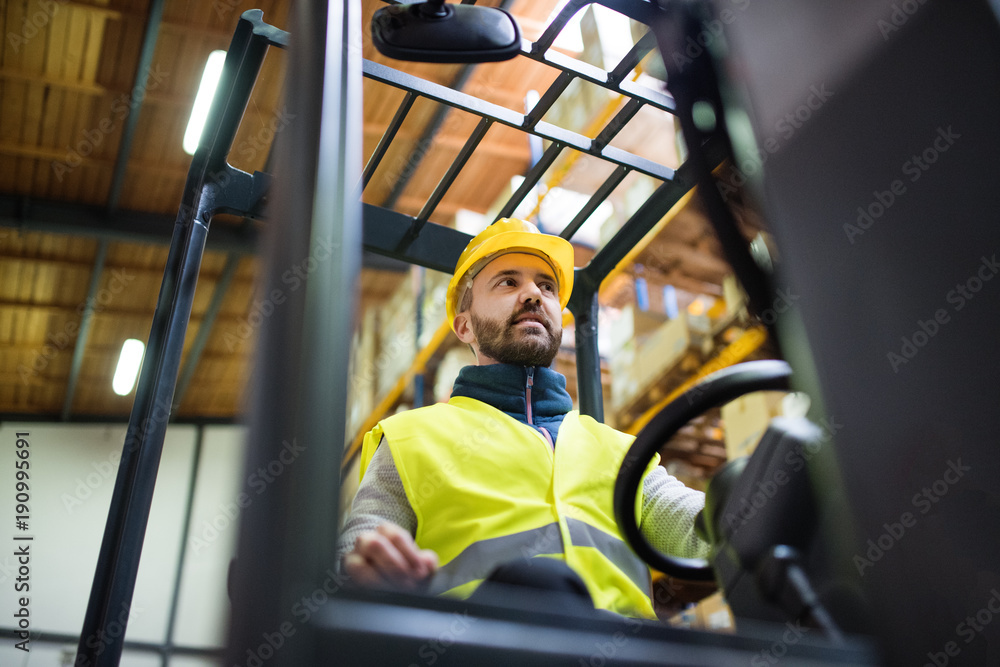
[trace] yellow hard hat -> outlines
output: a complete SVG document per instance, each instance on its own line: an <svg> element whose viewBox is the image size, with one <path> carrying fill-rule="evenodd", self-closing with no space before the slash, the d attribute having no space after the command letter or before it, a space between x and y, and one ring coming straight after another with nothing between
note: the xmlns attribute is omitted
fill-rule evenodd
<svg viewBox="0 0 1000 667"><path fill-rule="evenodd" d="M542 233L533 223L513 218L503 218L493 223L473 238L459 257L453 276L448 286L446 309L449 323L454 330L454 320L465 290L481 269L499 255L518 252L538 255L552 267L558 283L560 306L565 309L571 295L574 275L574 252L571 244L561 237Z"/></svg>

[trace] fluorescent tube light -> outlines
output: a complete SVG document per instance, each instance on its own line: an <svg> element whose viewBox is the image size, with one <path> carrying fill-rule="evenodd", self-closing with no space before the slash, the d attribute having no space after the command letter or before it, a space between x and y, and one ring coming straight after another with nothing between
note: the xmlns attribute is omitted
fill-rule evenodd
<svg viewBox="0 0 1000 667"><path fill-rule="evenodd" d="M183 148L187 154L194 155L198 147L207 117L222 71L227 51L217 49L210 54L206 64L183 141Z"/></svg>
<svg viewBox="0 0 1000 667"><path fill-rule="evenodd" d="M121 396L126 396L132 391L140 368L144 352L144 343L136 339L128 339L123 344L118 363L113 379L112 386L115 393Z"/></svg>

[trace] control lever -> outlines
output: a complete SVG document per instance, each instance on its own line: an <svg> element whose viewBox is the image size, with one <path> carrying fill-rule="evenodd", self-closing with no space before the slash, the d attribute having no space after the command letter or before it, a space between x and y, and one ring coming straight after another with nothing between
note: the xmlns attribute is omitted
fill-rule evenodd
<svg viewBox="0 0 1000 667"><path fill-rule="evenodd" d="M788 613L792 618L806 620L810 625L821 629L832 643L842 645L844 640L841 631L823 606L811 585L808 576L800 563L800 555L797 549L786 545L775 545L760 561L757 571L757 581L761 594L768 600Z"/></svg>

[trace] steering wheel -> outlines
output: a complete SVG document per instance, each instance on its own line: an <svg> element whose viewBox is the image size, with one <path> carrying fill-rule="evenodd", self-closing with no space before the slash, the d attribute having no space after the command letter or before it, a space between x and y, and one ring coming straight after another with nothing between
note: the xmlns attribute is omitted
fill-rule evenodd
<svg viewBox="0 0 1000 667"><path fill-rule="evenodd" d="M648 564L667 575L681 579L701 581L714 580L714 570L708 561L703 559L681 558L661 553L652 547L640 531L635 516L635 498L647 466L660 447L672 437L693 418L712 408L717 407L748 393L770 390L787 390L791 369L785 361L763 360L742 363L724 369L710 375L666 406L639 433L626 455L619 471L614 490L614 511L620 531L633 550Z"/></svg>

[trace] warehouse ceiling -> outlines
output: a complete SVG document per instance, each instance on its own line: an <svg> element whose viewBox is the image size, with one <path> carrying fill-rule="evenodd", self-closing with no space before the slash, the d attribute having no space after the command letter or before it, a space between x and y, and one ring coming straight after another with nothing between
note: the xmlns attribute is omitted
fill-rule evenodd
<svg viewBox="0 0 1000 667"><path fill-rule="evenodd" d="M182 150L182 139L208 53L227 48L241 12L260 7L266 22L287 29L290 0L163 0L0 0L0 34L5 34L0 69L0 418L76 419L126 418L135 395L115 396L110 383L124 339L147 339L166 258L168 243L191 157ZM254 242L266 222L219 217L212 223L187 336L175 402L176 417L230 420L238 416L251 374L257 264ZM418 98L363 194L363 201L416 216L476 126L477 118ZM619 306L633 298L632 280L635 272L695 292L719 295L727 267L702 215L691 207L678 213L630 268L602 290L602 303ZM429 220L459 227L491 212L532 164L533 150L524 133L497 125L491 128ZM372 48L367 22L382 1L364 0L363 57L523 113L532 91L545 92L557 72L525 58L474 66L415 64L386 59ZM282 104L285 52L271 48L236 137L229 163L245 171L268 171L273 144L293 119ZM609 176L609 165L572 152L546 171L540 211L558 229L562 208L573 206L572 192L585 198ZM642 108L613 141L614 146L672 167L679 164L671 116L655 109ZM583 88L545 119L591 137L618 111L620 100ZM405 95L399 89L364 79L364 158L371 156ZM609 199L618 203L608 222L588 230L577 254L584 263L609 229L639 205L652 188L630 173ZM369 257L359 285L365 307L383 301L403 279L398 266ZM526 40L540 37L558 2L520 0L504 4L518 20ZM602 57L588 40L586 23L581 47L556 46L580 60Z"/></svg>

